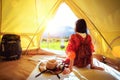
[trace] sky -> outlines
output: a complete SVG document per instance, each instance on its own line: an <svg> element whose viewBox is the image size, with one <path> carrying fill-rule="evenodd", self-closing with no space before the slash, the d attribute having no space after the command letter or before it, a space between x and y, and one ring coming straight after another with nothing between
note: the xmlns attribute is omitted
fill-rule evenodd
<svg viewBox="0 0 120 80"><path fill-rule="evenodd" d="M52 33L56 32L61 28L66 26L70 26L74 28L75 27L75 23L77 19L78 19L68 6L64 3L62 3L58 9L55 16L53 17L54 18L49 21L45 32Z"/></svg>

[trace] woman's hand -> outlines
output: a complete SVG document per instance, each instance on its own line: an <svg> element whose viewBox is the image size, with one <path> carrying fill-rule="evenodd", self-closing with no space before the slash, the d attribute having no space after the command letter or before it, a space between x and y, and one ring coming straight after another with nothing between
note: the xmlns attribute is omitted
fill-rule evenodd
<svg viewBox="0 0 120 80"><path fill-rule="evenodd" d="M63 75L71 73L71 70L69 68L65 68L63 72L61 73L65 74Z"/></svg>

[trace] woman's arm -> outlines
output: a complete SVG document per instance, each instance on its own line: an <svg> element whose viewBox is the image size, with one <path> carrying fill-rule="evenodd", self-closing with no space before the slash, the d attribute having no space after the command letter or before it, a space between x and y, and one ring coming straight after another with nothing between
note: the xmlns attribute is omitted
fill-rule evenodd
<svg viewBox="0 0 120 80"><path fill-rule="evenodd" d="M69 68L71 72L72 72L74 61L74 59L71 59L70 61Z"/></svg>
<svg viewBox="0 0 120 80"><path fill-rule="evenodd" d="M73 68L74 60L70 60L70 62L69 67L64 69L63 74L67 74L71 73Z"/></svg>
<svg viewBox="0 0 120 80"><path fill-rule="evenodd" d="M93 69L94 68L93 63L93 56L91 56L90 68Z"/></svg>
<svg viewBox="0 0 120 80"><path fill-rule="evenodd" d="M90 68L92 69L103 70L105 70L103 68L95 66L93 63L93 55L91 58Z"/></svg>
<svg viewBox="0 0 120 80"><path fill-rule="evenodd" d="M72 72L74 61L75 57L75 53L73 52L68 52L68 57L70 61L69 63L69 67L64 69L63 74L70 74L68 73Z"/></svg>
<svg viewBox="0 0 120 80"><path fill-rule="evenodd" d="M72 51L68 53L68 58L69 56L70 62L69 67L70 71L72 71L73 63L74 65L74 60L76 56L74 51Z"/></svg>

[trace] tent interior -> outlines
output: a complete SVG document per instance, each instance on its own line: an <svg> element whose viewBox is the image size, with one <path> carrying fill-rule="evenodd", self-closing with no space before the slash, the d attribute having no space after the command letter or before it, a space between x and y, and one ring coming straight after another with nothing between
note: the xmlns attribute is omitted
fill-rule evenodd
<svg viewBox="0 0 120 80"><path fill-rule="evenodd" d="M64 58L66 57L62 55L64 54L56 54L56 52L52 52L43 50L40 45L41 45L41 42L42 36L46 28L49 21L55 16L58 9L61 4L66 4L71 10L75 15L78 18L83 18L86 20L90 35L91 35L95 49L95 54L92 56L97 59L102 63L103 57L106 57L106 63L104 63L119 72L120 70L120 25L119 20L120 22L120 15L119 17L120 11L120 0L0 0L0 43L4 34L15 34L20 35L21 42L22 52L21 58L19 60L11 61L0 61L0 80L8 80L6 79L13 80L15 79L20 80L24 80L28 79L28 78L38 63L38 61L36 60L42 59L46 59L46 57L51 57L56 56L60 58ZM92 80L96 78L93 76L97 76L96 79L99 80L116 80L113 76L107 73L107 72L95 70L86 70L78 69L79 74L80 73L89 80ZM120 78L120 72L117 77ZM67 15L67 12L63 12L63 13Z"/></svg>

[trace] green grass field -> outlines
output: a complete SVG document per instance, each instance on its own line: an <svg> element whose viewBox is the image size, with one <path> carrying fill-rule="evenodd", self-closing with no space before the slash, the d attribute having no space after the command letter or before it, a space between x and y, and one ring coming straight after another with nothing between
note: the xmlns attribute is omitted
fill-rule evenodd
<svg viewBox="0 0 120 80"><path fill-rule="evenodd" d="M57 50L65 50L65 48L63 49L61 49L61 45L60 41L54 41L47 43L49 42L43 41L42 41L40 46L42 47L40 48L45 48ZM64 46L67 47L65 46L69 43L68 42L64 42Z"/></svg>

